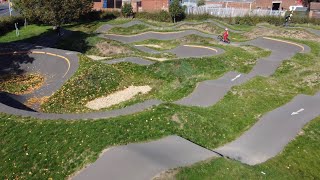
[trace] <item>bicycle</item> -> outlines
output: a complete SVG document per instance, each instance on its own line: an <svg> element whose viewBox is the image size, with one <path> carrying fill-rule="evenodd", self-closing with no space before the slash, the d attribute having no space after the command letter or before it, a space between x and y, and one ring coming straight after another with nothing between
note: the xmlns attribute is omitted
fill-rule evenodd
<svg viewBox="0 0 320 180"><path fill-rule="evenodd" d="M228 37L226 41L225 42L223 36L222 35L218 35L217 38L219 41L224 42L230 44L230 41Z"/></svg>

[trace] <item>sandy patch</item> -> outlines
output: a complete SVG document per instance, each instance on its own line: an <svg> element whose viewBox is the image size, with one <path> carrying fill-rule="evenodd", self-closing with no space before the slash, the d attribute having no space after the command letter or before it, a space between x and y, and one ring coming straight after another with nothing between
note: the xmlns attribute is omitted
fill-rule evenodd
<svg viewBox="0 0 320 180"><path fill-rule="evenodd" d="M112 57L106 57L91 55L87 55L87 57L91 58L93 60L100 60L109 59Z"/></svg>
<svg viewBox="0 0 320 180"><path fill-rule="evenodd" d="M138 94L145 94L149 92L152 88L149 86L131 86L123 90L115 92L116 93L111 94L106 97L101 97L91 101L86 104L85 106L90 109L97 110L104 108L110 107L110 106L118 104L125 101L129 100Z"/></svg>
<svg viewBox="0 0 320 180"><path fill-rule="evenodd" d="M142 44L140 45L134 45L139 47L140 46L142 46L154 48L162 48L162 46L154 44Z"/></svg>
<svg viewBox="0 0 320 180"><path fill-rule="evenodd" d="M152 60L161 61L159 62L170 60L167 58L161 58L149 57L145 57Z"/></svg>

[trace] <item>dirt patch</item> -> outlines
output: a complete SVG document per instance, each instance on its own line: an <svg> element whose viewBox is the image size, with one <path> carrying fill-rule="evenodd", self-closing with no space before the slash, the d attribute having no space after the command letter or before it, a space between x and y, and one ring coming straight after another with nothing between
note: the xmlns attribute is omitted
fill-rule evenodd
<svg viewBox="0 0 320 180"><path fill-rule="evenodd" d="M4 91L9 93L21 95L22 94L27 94L32 92L38 89L42 86L45 81L45 79L42 75L38 74L25 74L19 75L16 74L12 75L6 75L0 76L0 91Z"/></svg>
<svg viewBox="0 0 320 180"><path fill-rule="evenodd" d="M178 115L179 114L174 114L171 119L173 121L179 124L179 128L182 129L183 129L183 124L180 119Z"/></svg>
<svg viewBox="0 0 320 180"><path fill-rule="evenodd" d="M91 101L86 104L85 106L90 109L97 110L104 108L110 107L110 106L118 104L125 101L129 100L135 96L139 94L145 94L149 92L152 88L149 86L132 86L120 91L118 91L105 97L101 97Z"/></svg>
<svg viewBox="0 0 320 180"><path fill-rule="evenodd" d="M135 45L138 46L142 46L154 48L162 48L162 46L154 44L143 44L139 45Z"/></svg>
<svg viewBox="0 0 320 180"><path fill-rule="evenodd" d="M258 37L265 36L272 36L288 38L293 38L298 39L315 41L320 42L320 38L319 37L315 35L310 33L303 30L293 29L274 28L262 27L257 27L251 31L243 34L244 36L250 39L254 39Z"/></svg>
<svg viewBox="0 0 320 180"><path fill-rule="evenodd" d="M102 55L109 55L124 54L128 54L132 52L132 51L122 46L113 44L109 42L102 42L97 44L96 45L96 46L99 51Z"/></svg>
<svg viewBox="0 0 320 180"><path fill-rule="evenodd" d="M91 58L93 60L97 60L97 61L111 58L109 57L104 57L93 55L87 55L87 57Z"/></svg>

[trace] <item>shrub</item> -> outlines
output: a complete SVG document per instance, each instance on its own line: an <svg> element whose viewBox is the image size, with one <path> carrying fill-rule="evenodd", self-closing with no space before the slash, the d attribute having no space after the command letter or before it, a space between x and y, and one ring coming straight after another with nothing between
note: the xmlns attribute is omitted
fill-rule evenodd
<svg viewBox="0 0 320 180"><path fill-rule="evenodd" d="M132 16L133 12L133 9L131 4L129 3L124 3L124 4L121 9L121 12L124 17L127 17Z"/></svg>
<svg viewBox="0 0 320 180"><path fill-rule="evenodd" d="M150 13L146 12L142 12L136 13L135 17L140 19L144 19L156 21L165 22L171 22L171 18L170 14L166 11L159 11L161 12Z"/></svg>
<svg viewBox="0 0 320 180"><path fill-rule="evenodd" d="M176 20L180 21L178 20L183 20L185 17L185 7L182 7L180 4L179 0L173 0L173 3L172 1L169 7L169 12L172 18L173 18L173 21L175 24Z"/></svg>
<svg viewBox="0 0 320 180"><path fill-rule="evenodd" d="M98 11L94 10L90 12L81 16L79 20L82 21L89 21L89 22L98 20L102 20L109 19L107 20L118 18L116 17L120 17L120 13L117 11Z"/></svg>
<svg viewBox="0 0 320 180"><path fill-rule="evenodd" d="M170 16L170 15L167 11L161 10L159 14L159 18L160 22L170 22L171 17Z"/></svg>
<svg viewBox="0 0 320 180"><path fill-rule="evenodd" d="M199 0L197 3L198 8L200 6L206 5L205 4L205 0Z"/></svg>

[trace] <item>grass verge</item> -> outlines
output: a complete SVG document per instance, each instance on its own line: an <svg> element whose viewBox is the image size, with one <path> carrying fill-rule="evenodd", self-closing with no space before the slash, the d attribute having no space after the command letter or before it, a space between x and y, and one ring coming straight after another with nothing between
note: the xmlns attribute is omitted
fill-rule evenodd
<svg viewBox="0 0 320 180"><path fill-rule="evenodd" d="M51 27L49 26L30 25L29 25L26 27L22 27L19 31L20 35L18 36L16 36L16 31L12 31L2 36L0 36L0 43L5 43L10 42L19 41L27 39L41 35L48 32L49 31Z"/></svg>

